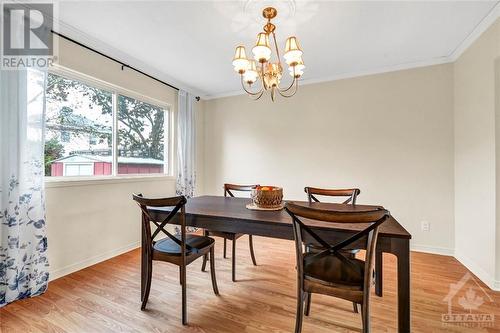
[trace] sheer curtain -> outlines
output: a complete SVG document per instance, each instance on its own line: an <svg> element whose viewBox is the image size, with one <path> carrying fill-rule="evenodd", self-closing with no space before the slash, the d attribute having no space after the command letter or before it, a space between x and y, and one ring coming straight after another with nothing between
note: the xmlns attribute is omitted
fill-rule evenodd
<svg viewBox="0 0 500 333"><path fill-rule="evenodd" d="M12 70L0 70L0 307L14 301L43 293L47 288L48 279L47 242L45 227L44 186L44 147L43 134L46 70L10 69ZM23 26L30 23L28 18L22 17L24 24L15 24L11 26L11 38L19 40L23 37L24 31Z"/></svg>
<svg viewBox="0 0 500 333"><path fill-rule="evenodd" d="M47 287L48 280L47 241L45 229L44 188L43 130L44 112L45 72L37 70L0 70L0 200L1 204L0 217L0 307L10 302L43 293Z"/></svg>
<svg viewBox="0 0 500 333"><path fill-rule="evenodd" d="M195 98L193 95L179 89L178 98L178 119L177 124L178 140L177 155L178 159L177 170L177 176L176 191L177 195L183 195L189 198L193 196L194 194L196 180L195 161L195 138L196 140L195 131L195 112L193 106L195 102Z"/></svg>

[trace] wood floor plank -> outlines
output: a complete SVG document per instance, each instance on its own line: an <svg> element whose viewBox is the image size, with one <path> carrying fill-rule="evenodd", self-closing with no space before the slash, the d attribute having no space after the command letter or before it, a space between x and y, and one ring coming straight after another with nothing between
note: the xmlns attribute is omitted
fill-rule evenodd
<svg viewBox="0 0 500 333"><path fill-rule="evenodd" d="M51 282L48 291L41 296L12 303L0 309L0 333L34 332L76 332L80 333L117 332L134 332L267 333L293 332L296 302L295 279L296 275L294 249L291 241L254 237L258 266L252 265L247 242L238 241L237 283L231 282L231 259L222 259L222 240L217 238L216 253L217 277L221 294L218 298L212 291L209 272L200 272L201 262L190 265L187 272L188 294L188 314L189 326L182 326L180 316L180 291L178 267L160 262L154 263L151 295L146 311L140 311L140 252L135 250ZM492 327L477 327L443 326L442 315L447 313L448 305L444 300L452 283L456 283L469 271L452 257L418 253L412 253L412 332L422 333L437 332L470 333L475 332L500 333L500 293L491 291L477 279L479 286L484 289L487 295L479 295L480 289L475 287L476 294L484 300L479 312L498 316ZM351 303L321 295L313 295L311 316L305 318L303 333L360 332L361 324L360 315L353 313ZM372 332L397 332L396 303L396 258L390 255L384 255L384 297L372 296ZM463 313L464 309L453 303L452 310L457 313Z"/></svg>

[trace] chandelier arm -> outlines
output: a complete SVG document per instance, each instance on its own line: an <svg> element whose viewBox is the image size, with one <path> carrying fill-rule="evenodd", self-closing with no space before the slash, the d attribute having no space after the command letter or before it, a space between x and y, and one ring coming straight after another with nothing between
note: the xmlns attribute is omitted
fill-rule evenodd
<svg viewBox="0 0 500 333"><path fill-rule="evenodd" d="M295 89L294 89L293 93L289 94L285 94L282 92L284 92L287 90L283 91L278 90L279 93L282 97L289 98L295 95L298 90L298 80L295 80L295 86L294 84Z"/></svg>
<svg viewBox="0 0 500 333"><path fill-rule="evenodd" d="M254 97L256 96L251 96L251 97L254 101L259 100L262 96L264 92L264 90L261 90L260 93L256 94L259 96Z"/></svg>
<svg viewBox="0 0 500 333"><path fill-rule="evenodd" d="M274 32L272 32L275 48L278 62L280 65L281 67L281 62L280 55L277 42L276 40L276 36Z"/></svg>
<svg viewBox="0 0 500 333"><path fill-rule="evenodd" d="M247 89L243 80L243 75L241 75L241 83L242 87L246 93L252 96L255 96L263 93L264 89L263 90L262 86L260 90L256 92L252 92L248 90Z"/></svg>
<svg viewBox="0 0 500 333"><path fill-rule="evenodd" d="M290 90L295 84L297 80L297 79L294 75L294 77L290 85L286 89L282 89L278 87L278 91L282 92L286 92Z"/></svg>

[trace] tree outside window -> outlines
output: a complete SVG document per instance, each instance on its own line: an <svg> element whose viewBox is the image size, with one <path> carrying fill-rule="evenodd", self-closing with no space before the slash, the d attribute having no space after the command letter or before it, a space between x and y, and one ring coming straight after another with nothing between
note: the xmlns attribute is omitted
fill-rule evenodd
<svg viewBox="0 0 500 333"><path fill-rule="evenodd" d="M165 125L166 109L123 95L117 95L118 104L114 111L113 99L116 93L91 86L81 82L50 73L47 80L46 99L47 111L45 124L46 134L45 152L46 176L86 176L90 173L95 176L113 174L113 134L117 135L117 174L126 174L164 173ZM113 128L113 112L117 113L118 128ZM83 170L85 174L78 174Z"/></svg>

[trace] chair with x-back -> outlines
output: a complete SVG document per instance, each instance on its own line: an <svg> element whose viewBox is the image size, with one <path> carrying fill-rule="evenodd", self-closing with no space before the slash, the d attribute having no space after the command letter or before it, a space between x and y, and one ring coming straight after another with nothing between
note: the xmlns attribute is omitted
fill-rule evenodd
<svg viewBox="0 0 500 333"><path fill-rule="evenodd" d="M356 203L357 197L360 193L360 189L356 188L348 189L329 189L310 187L305 187L304 190L307 195L309 203L316 202L321 202L316 196L323 196L340 198L345 199L341 202L344 204L350 204L355 205Z"/></svg>
<svg viewBox="0 0 500 333"><path fill-rule="evenodd" d="M224 232L213 230L205 230L205 235L208 236L210 235L220 237L224 239L223 257L226 258L227 240L232 240L232 254L231 252L232 260L232 281L236 283L236 240L245 234L238 233ZM253 189L260 185L245 185L229 184L227 182L224 186L224 197L235 197L234 192L249 192ZM248 235L249 237L249 247L252 261L253 265L257 265L254 252L253 243L253 239L252 235ZM202 267L202 271L204 271L206 264L208 258L205 255Z"/></svg>
<svg viewBox="0 0 500 333"><path fill-rule="evenodd" d="M342 204L348 204L355 205L356 203L357 197L360 193L360 189L355 188L347 189L329 189L310 187L305 187L304 190L306 192L309 203L320 202L317 196L323 196L336 198L340 198ZM311 295L307 293L306 298L306 304L305 315L308 316L310 311ZM346 254L351 257L354 258L359 249L350 249L346 250ZM313 246L309 245L305 248L313 252L316 250ZM353 303L353 308L354 312L358 313L358 308L356 303Z"/></svg>
<svg viewBox="0 0 500 333"><path fill-rule="evenodd" d="M314 203L305 206L287 202L285 209L292 218L296 248L298 281L297 286L297 307L295 333L301 333L304 310L304 303L307 302L306 295L312 293L328 295L344 299L361 305L362 324L364 333L370 332L370 291L373 277L372 272L379 228L382 223L389 217L389 212L382 208L364 211L347 210L343 211L334 211L328 210L328 204ZM323 239L314 229L332 227L341 223L359 224L359 231L349 235L344 239L333 245ZM362 245L366 248L365 261L347 256L343 249ZM322 250L313 253L303 251L303 245L314 243Z"/></svg>
<svg viewBox="0 0 500 333"><path fill-rule="evenodd" d="M215 273L214 248L215 239L205 236L190 234L186 234L185 211L186 198L182 196L168 198L154 199L149 199L142 196L142 194L134 194L133 199L140 206L142 213L142 237L141 260L141 310L145 309L150 293L153 263L153 260L168 262L179 266L180 270L180 279L182 291L182 324L187 325L186 278L186 266L198 258L205 255L210 255L210 266L212 285L214 293L218 295L218 291ZM167 224L174 222L174 217L180 228L180 238L171 234L166 228ZM169 212L167 218L157 219L151 209L163 208ZM165 237L159 240L154 239L162 233ZM156 228L152 233L151 222Z"/></svg>

